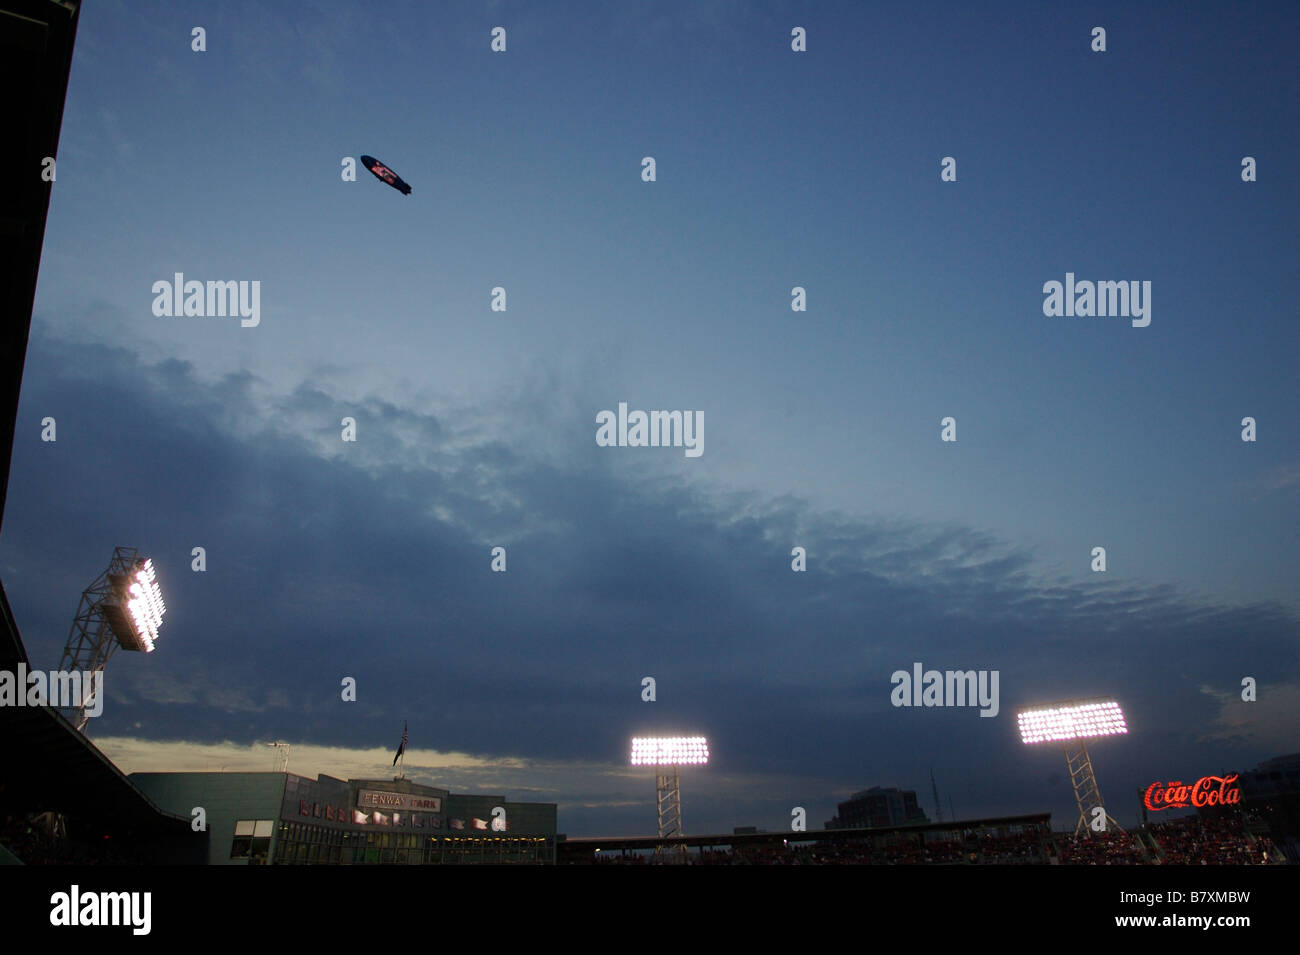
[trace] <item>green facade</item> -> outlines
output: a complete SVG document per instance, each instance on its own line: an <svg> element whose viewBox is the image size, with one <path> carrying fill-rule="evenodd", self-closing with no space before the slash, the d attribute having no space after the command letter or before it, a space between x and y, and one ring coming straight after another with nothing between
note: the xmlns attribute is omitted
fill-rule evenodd
<svg viewBox="0 0 1300 955"><path fill-rule="evenodd" d="M316 779L284 773L136 773L129 778L161 808L190 818L198 806L206 812L209 864L554 864L557 816L556 804L509 802L503 796L458 794L405 780L343 780L323 775ZM399 808L382 813L372 805L360 805L360 795L369 792L418 796L424 801L411 813Z"/></svg>
<svg viewBox="0 0 1300 955"><path fill-rule="evenodd" d="M272 844L268 847L267 861L274 857L274 840L281 812L286 774L265 772L261 773L134 773L129 779L164 810L192 818L194 809L199 806L205 810L208 834L208 863L215 865L246 865L258 860L252 855L232 859L237 821L272 821Z"/></svg>

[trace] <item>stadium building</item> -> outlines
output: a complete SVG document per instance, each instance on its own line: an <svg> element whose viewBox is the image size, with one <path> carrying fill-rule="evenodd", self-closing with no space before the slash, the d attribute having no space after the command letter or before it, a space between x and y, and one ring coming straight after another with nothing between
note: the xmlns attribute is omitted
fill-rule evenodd
<svg viewBox="0 0 1300 955"><path fill-rule="evenodd" d="M556 804L509 802L503 796L456 794L403 779L343 780L324 775L315 779L282 772L228 773L132 773L130 782L166 811L193 818L196 809L202 808L207 828L207 863L212 864L554 864L556 848Z"/></svg>

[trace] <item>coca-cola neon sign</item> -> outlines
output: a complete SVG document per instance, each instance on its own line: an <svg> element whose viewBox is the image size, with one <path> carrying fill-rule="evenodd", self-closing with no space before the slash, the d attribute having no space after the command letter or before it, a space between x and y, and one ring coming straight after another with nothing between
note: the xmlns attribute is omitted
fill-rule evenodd
<svg viewBox="0 0 1300 955"><path fill-rule="evenodd" d="M1192 806L1197 808L1222 805L1235 805L1240 802L1241 792L1237 780L1239 774L1232 774L1225 777L1210 775L1205 776L1190 785L1175 780L1165 785L1159 782L1152 783L1145 792L1144 803L1149 810L1157 811Z"/></svg>

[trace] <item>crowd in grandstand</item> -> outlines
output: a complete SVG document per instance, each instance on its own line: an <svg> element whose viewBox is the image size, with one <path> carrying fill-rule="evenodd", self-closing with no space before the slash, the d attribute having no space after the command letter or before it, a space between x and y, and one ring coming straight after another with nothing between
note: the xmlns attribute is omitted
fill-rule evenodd
<svg viewBox="0 0 1300 955"><path fill-rule="evenodd" d="M1016 864L1037 863L1046 861L1047 848L1044 837L1038 833L1027 831L1022 833L998 836L986 833L981 836L978 843L979 861L990 864Z"/></svg>
<svg viewBox="0 0 1300 955"><path fill-rule="evenodd" d="M1253 840L1244 829L1243 820L1240 816L1229 816L1216 819L1193 817L1150 825L1145 830L1163 864L1213 865L1268 864L1276 854L1271 840L1266 836Z"/></svg>
<svg viewBox="0 0 1300 955"><path fill-rule="evenodd" d="M1142 864L1149 861L1145 850L1135 835L1121 832L1108 832L1079 835L1058 836L1056 842L1060 863L1070 865L1129 865Z"/></svg>
<svg viewBox="0 0 1300 955"><path fill-rule="evenodd" d="M873 865L1006 864L1047 861L1045 833L1026 833L1007 835L985 834L965 838L933 839L905 837L874 844L859 840L777 845L748 844L730 847L704 848L689 853L683 858L688 864L707 865ZM648 864L657 860L645 853L607 853L595 854L595 861L602 864Z"/></svg>
<svg viewBox="0 0 1300 955"><path fill-rule="evenodd" d="M1247 829L1245 816L1237 815L1214 819L1191 817L1152 824L1134 832L1090 833L1083 835L1030 830L1015 833L975 831L938 839L935 834L897 835L884 839L805 842L797 844L756 843L700 849L665 858L646 852L607 852L594 855L597 863L642 865L673 861L699 865L938 865L967 864L1160 865L1270 864L1284 861L1269 837L1252 835Z"/></svg>

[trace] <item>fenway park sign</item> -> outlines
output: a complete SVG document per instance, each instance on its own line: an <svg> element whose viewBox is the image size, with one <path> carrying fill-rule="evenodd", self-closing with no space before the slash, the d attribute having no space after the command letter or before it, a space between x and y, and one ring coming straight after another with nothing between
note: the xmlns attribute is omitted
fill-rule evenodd
<svg viewBox="0 0 1300 955"><path fill-rule="evenodd" d="M1222 805L1234 805L1240 802L1241 792L1237 782L1239 773L1224 777L1211 775L1202 777L1193 784L1188 785L1176 780L1165 785L1159 782L1152 783L1145 792L1144 803L1147 808L1154 811L1192 806L1197 808Z"/></svg>
<svg viewBox="0 0 1300 955"><path fill-rule="evenodd" d="M372 790L359 790L357 797L357 808L380 809L392 811L412 811L441 813L441 797L423 795L415 793L406 793Z"/></svg>

